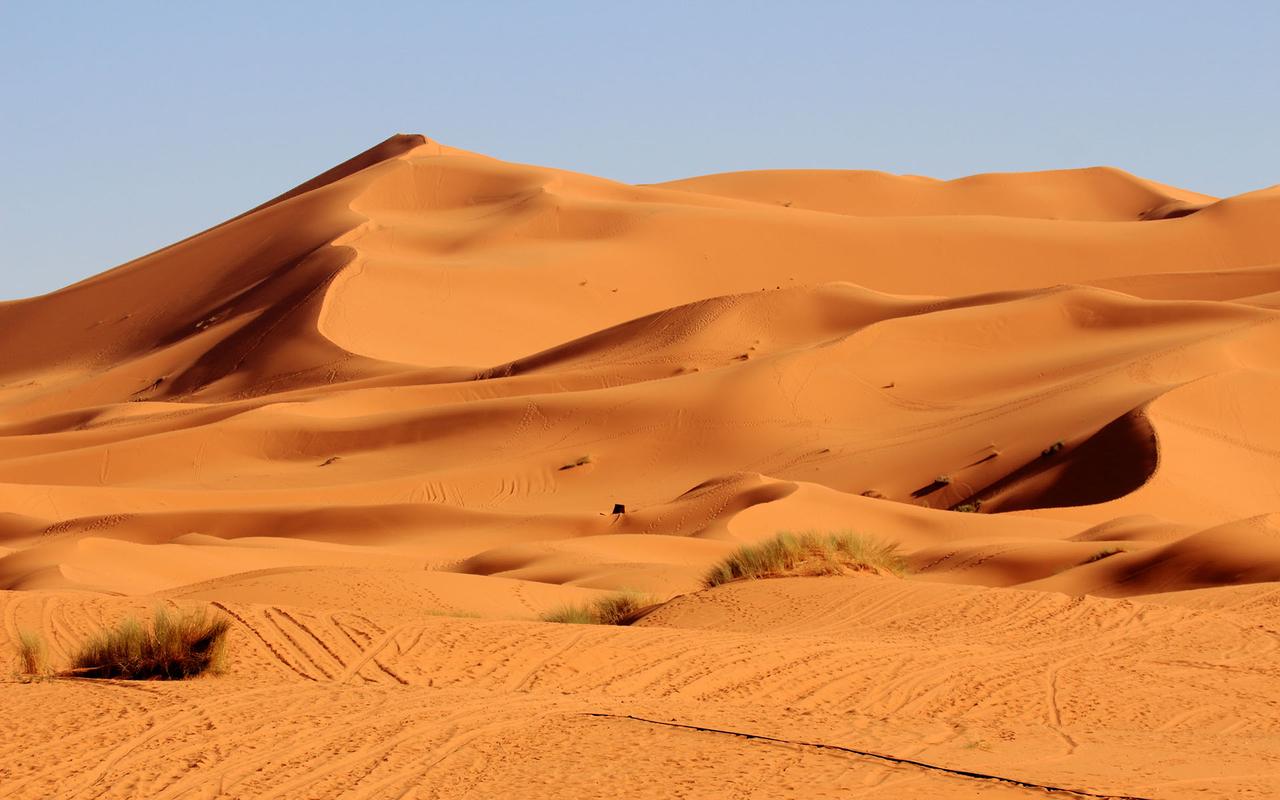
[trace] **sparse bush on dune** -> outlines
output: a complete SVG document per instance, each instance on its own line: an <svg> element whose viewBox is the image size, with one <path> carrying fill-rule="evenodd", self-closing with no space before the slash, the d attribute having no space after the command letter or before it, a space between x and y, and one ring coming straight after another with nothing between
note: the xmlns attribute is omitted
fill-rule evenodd
<svg viewBox="0 0 1280 800"><path fill-rule="evenodd" d="M1108 547L1096 552L1080 563L1080 565L1084 565L1097 562L1106 558L1126 552L1125 550L1119 547Z"/></svg>
<svg viewBox="0 0 1280 800"><path fill-rule="evenodd" d="M545 622L572 624L596 624L597 622L590 607L586 605L565 605L542 614L540 619Z"/></svg>
<svg viewBox="0 0 1280 800"><path fill-rule="evenodd" d="M549 622L577 624L625 625L632 616L644 608L653 604L652 599L635 592L623 591L600 598L590 604L566 605L542 615L541 620Z"/></svg>
<svg viewBox="0 0 1280 800"><path fill-rule="evenodd" d="M216 673L222 671L225 654L226 636L230 629L230 622L227 618L202 611L173 612L158 607L148 627L132 617L91 639L74 656L67 675L86 678L110 678L140 680L173 680L189 678L205 673Z"/></svg>
<svg viewBox="0 0 1280 800"><path fill-rule="evenodd" d="M422 613L428 616L441 617L466 618L478 619L482 616L476 612L454 609L433 608L431 609L425 609Z"/></svg>
<svg viewBox="0 0 1280 800"><path fill-rule="evenodd" d="M621 592L598 599L594 604L592 609L598 623L606 625L624 625L628 619L645 607L653 604L650 599L633 592Z"/></svg>
<svg viewBox="0 0 1280 800"><path fill-rule="evenodd" d="M781 531L775 538L753 545L745 545L714 566L703 579L704 586L709 588L735 580L793 576L811 576L841 574L857 571L882 571L900 575L906 572L906 562L897 552L897 544L880 542L848 532L823 533L807 532L796 534Z"/></svg>
<svg viewBox="0 0 1280 800"><path fill-rule="evenodd" d="M26 677L37 677L45 675L48 671L48 665L45 645L43 639L38 633L24 629L18 631L17 644L18 648L19 674Z"/></svg>

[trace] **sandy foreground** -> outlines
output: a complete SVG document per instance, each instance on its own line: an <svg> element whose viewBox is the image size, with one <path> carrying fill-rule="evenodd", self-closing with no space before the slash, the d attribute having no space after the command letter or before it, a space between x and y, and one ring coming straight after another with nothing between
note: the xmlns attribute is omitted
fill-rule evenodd
<svg viewBox="0 0 1280 800"><path fill-rule="evenodd" d="M952 181L851 171L751 171L641 186L488 158L403 134L216 228L56 293L0 307L0 798L1280 797L1280 188L1219 200L1108 169L981 175ZM214 608L233 619L228 673L184 682L20 680L15 673L18 631L40 631L57 667L96 630L162 605ZM732 550L785 530L850 530L899 545L912 572L742 581L702 590L701 575ZM539 615L626 588L665 602L630 627L551 624Z"/></svg>

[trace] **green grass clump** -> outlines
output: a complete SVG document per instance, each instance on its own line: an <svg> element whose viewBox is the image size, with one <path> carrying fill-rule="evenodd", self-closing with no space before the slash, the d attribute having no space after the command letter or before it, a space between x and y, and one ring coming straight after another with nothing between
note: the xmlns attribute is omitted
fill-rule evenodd
<svg viewBox="0 0 1280 800"><path fill-rule="evenodd" d="M599 598L590 604L576 604L563 606L542 615L541 621L574 624L625 625L639 611L653 604L652 599L635 592L624 591Z"/></svg>
<svg viewBox="0 0 1280 800"><path fill-rule="evenodd" d="M45 675L48 671L48 665L45 645L43 639L38 633L23 629L19 630L17 639L19 668L19 674L25 677L39 677Z"/></svg>
<svg viewBox="0 0 1280 800"><path fill-rule="evenodd" d="M67 674L84 678L144 680L174 680L190 678L208 672L218 674L224 667L226 638L231 622L225 617L200 611L176 613L158 607L149 626L145 626L136 619L128 618L115 627L98 635L86 643L74 656Z"/></svg>
<svg viewBox="0 0 1280 800"><path fill-rule="evenodd" d="M899 576L906 572L906 562L897 552L897 544L880 542L848 532L825 533L807 532L796 534L781 531L775 538L753 545L743 546L716 565L704 576L703 583L708 588L736 580L805 575L823 575L842 574L853 571L885 571Z"/></svg>

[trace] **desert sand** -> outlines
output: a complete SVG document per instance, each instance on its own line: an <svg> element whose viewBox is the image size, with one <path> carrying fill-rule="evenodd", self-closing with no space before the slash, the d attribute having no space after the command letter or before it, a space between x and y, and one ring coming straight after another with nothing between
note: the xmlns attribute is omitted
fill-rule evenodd
<svg viewBox="0 0 1280 800"><path fill-rule="evenodd" d="M401 134L281 196L206 232L47 296L0 304L0 796L5 798L918 797L1280 797L1280 187L1219 200L1105 168L938 179L857 171L756 171L639 186L487 157ZM177 683L17 678L18 631L40 632L56 665L97 629L158 606L214 608L233 619L227 673ZM773 578L702 588L702 574L737 547L789 530L851 531L900 546L910 573ZM659 604L629 627L553 624L539 615L623 589L647 593Z"/></svg>

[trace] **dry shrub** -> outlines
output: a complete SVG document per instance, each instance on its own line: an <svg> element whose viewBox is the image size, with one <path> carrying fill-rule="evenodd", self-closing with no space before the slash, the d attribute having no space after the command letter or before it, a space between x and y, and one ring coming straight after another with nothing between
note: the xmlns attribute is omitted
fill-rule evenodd
<svg viewBox="0 0 1280 800"><path fill-rule="evenodd" d="M555 623L572 624L596 624L597 622L590 607L586 605L565 605L545 613L540 617L542 621Z"/></svg>
<svg viewBox="0 0 1280 800"><path fill-rule="evenodd" d="M48 665L45 644L39 633L23 629L18 632L17 644L18 648L19 674L28 677L37 677L45 675L48 671Z"/></svg>
<svg viewBox="0 0 1280 800"><path fill-rule="evenodd" d="M1109 547L1098 551L1093 554L1080 563L1080 565L1086 565L1126 552L1124 549L1117 547Z"/></svg>
<svg viewBox="0 0 1280 800"><path fill-rule="evenodd" d="M621 592L596 599L592 610L598 624L609 625L620 625L627 624L639 611L653 604L652 599L633 592Z"/></svg>
<svg viewBox="0 0 1280 800"><path fill-rule="evenodd" d="M886 572L900 576L907 571L906 561L897 553L897 544L880 542L849 532L822 533L812 532L799 533L781 532L775 538L753 545L745 545L711 568L702 581L707 588L737 580L792 576L808 576L842 574L857 571Z"/></svg>
<svg viewBox="0 0 1280 800"><path fill-rule="evenodd" d="M99 634L84 645L75 655L67 674L85 678L145 680L176 680L190 678L205 673L220 673L224 667L226 638L231 622L225 617L200 610L177 613L158 607L149 626L145 626L136 619L127 618L114 628Z"/></svg>
<svg viewBox="0 0 1280 800"><path fill-rule="evenodd" d="M635 592L623 591L599 598L589 605L580 604L563 606L541 616L541 620L548 622L579 624L626 625L640 611L653 604L653 599Z"/></svg>

